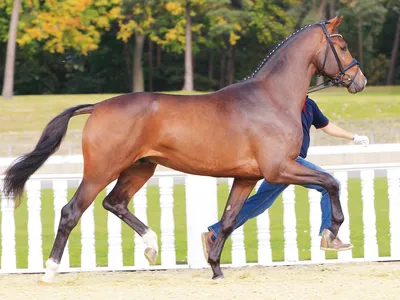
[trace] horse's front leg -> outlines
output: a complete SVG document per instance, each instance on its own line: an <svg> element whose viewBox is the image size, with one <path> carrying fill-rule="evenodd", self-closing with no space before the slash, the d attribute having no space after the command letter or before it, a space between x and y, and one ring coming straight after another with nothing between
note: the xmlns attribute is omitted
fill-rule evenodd
<svg viewBox="0 0 400 300"><path fill-rule="evenodd" d="M230 193L223 215L221 219L221 228L219 233L214 243L209 255L208 261L210 264L213 271L213 279L223 278L223 274L220 268L220 259L223 248L226 240L234 229L236 222L238 216L242 208L244 203L250 194L252 190L257 182L257 180L251 180L235 179L232 186Z"/></svg>
<svg viewBox="0 0 400 300"><path fill-rule="evenodd" d="M295 184L299 185L312 184L319 185L327 190L331 201L332 213L332 226L330 230L336 238L340 227L344 220L344 217L339 197L339 184L330 174L308 168L298 163L292 159L288 159L278 165L280 166L275 168L268 164L260 163L260 168L266 180L271 183L290 184Z"/></svg>

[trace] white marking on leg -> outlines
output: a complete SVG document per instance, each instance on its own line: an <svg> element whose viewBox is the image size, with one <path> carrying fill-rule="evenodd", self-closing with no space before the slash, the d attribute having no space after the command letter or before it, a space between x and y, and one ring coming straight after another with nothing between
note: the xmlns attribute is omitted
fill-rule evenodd
<svg viewBox="0 0 400 300"><path fill-rule="evenodd" d="M144 241L148 248L152 248L153 249L158 253L158 249L157 234L153 231L151 229L147 229L149 230L142 236L143 241Z"/></svg>
<svg viewBox="0 0 400 300"><path fill-rule="evenodd" d="M59 267L59 264L55 263L53 260L49 259L46 262L46 270L44 275L41 279L41 281L50 283L54 281L54 278L56 274Z"/></svg>

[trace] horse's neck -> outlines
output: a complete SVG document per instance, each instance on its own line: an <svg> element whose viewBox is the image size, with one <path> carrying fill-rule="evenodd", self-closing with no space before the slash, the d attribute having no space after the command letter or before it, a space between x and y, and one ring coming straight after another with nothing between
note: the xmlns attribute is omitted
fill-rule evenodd
<svg viewBox="0 0 400 300"><path fill-rule="evenodd" d="M258 73L255 77L262 80L267 89L272 90L280 96L278 100L284 106L293 107L293 100L299 103L294 107L301 109L311 81L311 79L315 72L314 62L317 49L321 40L320 35L310 35L304 36L300 35L292 41L273 56L268 62Z"/></svg>

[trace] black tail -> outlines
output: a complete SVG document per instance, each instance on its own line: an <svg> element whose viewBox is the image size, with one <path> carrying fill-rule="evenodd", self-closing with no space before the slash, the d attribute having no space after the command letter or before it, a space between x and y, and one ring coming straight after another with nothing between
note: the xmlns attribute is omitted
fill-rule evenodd
<svg viewBox="0 0 400 300"><path fill-rule="evenodd" d="M57 116L47 124L34 150L33 151L18 158L16 160L5 172L3 190L6 196L15 196L17 200L14 206L18 207L24 188L26 182L29 178L53 153L57 151L66 133L68 125L69 119L75 115L91 113L93 110L93 104L86 104L69 108Z"/></svg>

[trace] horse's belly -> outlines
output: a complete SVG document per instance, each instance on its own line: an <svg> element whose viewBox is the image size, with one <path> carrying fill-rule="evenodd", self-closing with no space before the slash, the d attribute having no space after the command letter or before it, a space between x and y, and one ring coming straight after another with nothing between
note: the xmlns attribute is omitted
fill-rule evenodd
<svg viewBox="0 0 400 300"><path fill-rule="evenodd" d="M241 161L237 161L233 158L229 162L224 160L220 162L215 161L211 164L204 163L204 161L181 156L177 157L171 156L166 157L164 156L152 156L150 158L153 162L178 171L190 174L217 177L229 177L252 178L262 178L262 175L257 163L254 159L250 159Z"/></svg>
<svg viewBox="0 0 400 300"><path fill-rule="evenodd" d="M254 156L251 146L251 138L249 135L248 123L241 126L237 125L240 119L231 117L229 118L204 112L201 119L199 116L190 119L173 120L167 123L160 125L158 136L154 136L152 144L149 149L144 155L157 163L173 169L187 173L209 176L220 177L259 177L261 174ZM231 122L231 118L237 121L235 123Z"/></svg>

